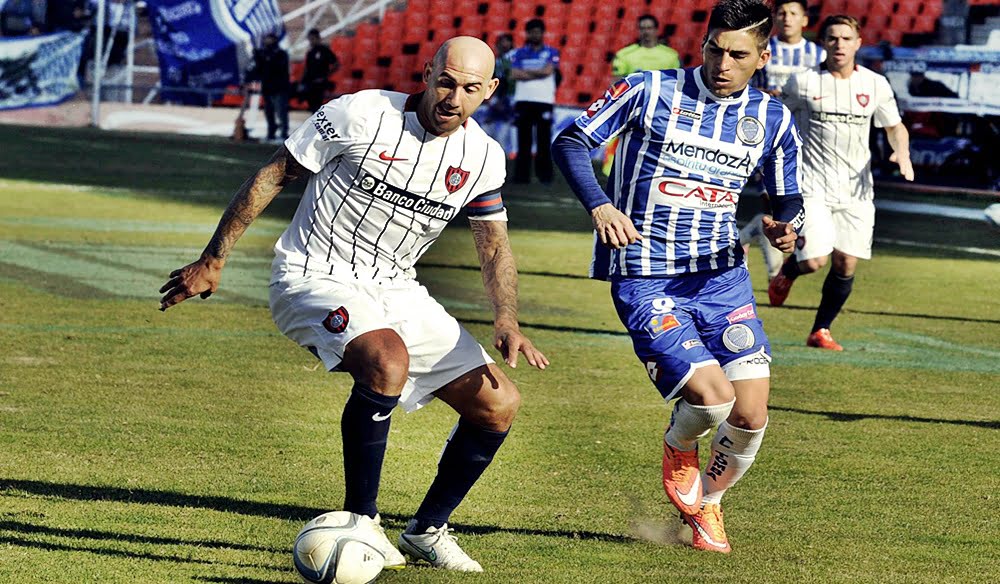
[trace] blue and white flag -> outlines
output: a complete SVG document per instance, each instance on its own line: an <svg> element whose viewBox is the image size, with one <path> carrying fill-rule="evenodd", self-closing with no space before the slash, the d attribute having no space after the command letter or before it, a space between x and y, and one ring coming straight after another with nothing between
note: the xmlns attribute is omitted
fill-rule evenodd
<svg viewBox="0 0 1000 584"><path fill-rule="evenodd" d="M82 33L62 32L48 35L28 37L0 38L0 109L10 109L57 104L73 96L79 89L77 75L84 38Z"/></svg>
<svg viewBox="0 0 1000 584"><path fill-rule="evenodd" d="M221 94L227 86L239 84L242 72L250 58L252 49L267 33L275 33L281 38L284 34L283 24L276 0L148 0L149 13L159 60L163 98L167 101L196 105L204 105Z"/></svg>

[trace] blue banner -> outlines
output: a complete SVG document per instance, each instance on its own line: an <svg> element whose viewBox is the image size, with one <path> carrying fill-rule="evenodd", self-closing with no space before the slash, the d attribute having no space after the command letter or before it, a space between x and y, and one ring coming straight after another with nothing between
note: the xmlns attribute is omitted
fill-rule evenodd
<svg viewBox="0 0 1000 584"><path fill-rule="evenodd" d="M273 32L282 37L284 33L281 15L275 0L147 0L149 13L158 54L163 98L165 101L193 105L206 105L221 96L227 86L239 84L252 50L264 35Z"/></svg>
<svg viewBox="0 0 1000 584"><path fill-rule="evenodd" d="M65 32L48 35L29 37L0 38L0 109L10 109L57 104L71 97L79 91L77 73L81 57L84 35L79 33Z"/></svg>

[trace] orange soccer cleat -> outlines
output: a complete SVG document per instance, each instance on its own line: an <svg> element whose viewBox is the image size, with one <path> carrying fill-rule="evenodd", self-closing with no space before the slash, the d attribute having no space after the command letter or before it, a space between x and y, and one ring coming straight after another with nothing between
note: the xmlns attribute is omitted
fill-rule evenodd
<svg viewBox="0 0 1000 584"><path fill-rule="evenodd" d="M702 486L697 447L689 451L677 450L664 441L663 472L663 486L670 502L683 513L694 513L699 510L702 496Z"/></svg>
<svg viewBox="0 0 1000 584"><path fill-rule="evenodd" d="M692 540L691 544L695 549L725 553L729 553L731 549L724 527L723 516L720 504L707 504L695 514L682 514L682 520L692 528Z"/></svg>
<svg viewBox="0 0 1000 584"><path fill-rule="evenodd" d="M837 351L843 351L843 347L835 341L832 337L829 329L823 328L810 334L806 341L807 346L811 347Z"/></svg>
<svg viewBox="0 0 1000 584"><path fill-rule="evenodd" d="M777 275L769 281L768 294L770 305L776 307L782 306L786 300L793 284L795 280L787 278L780 270Z"/></svg>

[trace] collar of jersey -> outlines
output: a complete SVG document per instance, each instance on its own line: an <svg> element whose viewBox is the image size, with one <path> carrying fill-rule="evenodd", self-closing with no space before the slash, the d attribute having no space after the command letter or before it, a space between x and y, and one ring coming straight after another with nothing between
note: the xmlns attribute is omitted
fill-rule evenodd
<svg viewBox="0 0 1000 584"><path fill-rule="evenodd" d="M736 103L747 100L749 85L738 93L727 97L722 97L715 94L706 86L701 75L702 66L698 66L693 71L695 82L701 94L706 97L714 101L722 103Z"/></svg>

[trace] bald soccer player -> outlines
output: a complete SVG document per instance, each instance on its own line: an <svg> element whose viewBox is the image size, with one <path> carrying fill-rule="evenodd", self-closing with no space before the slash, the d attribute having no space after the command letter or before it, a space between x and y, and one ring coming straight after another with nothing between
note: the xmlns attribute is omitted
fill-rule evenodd
<svg viewBox="0 0 1000 584"><path fill-rule="evenodd" d="M478 39L460 36L446 41L424 70L425 91L414 95L370 89L329 101L293 133L264 166L239 189L223 215L216 231L198 261L174 271L162 289L161 311L195 295L206 298L219 287L221 271L238 238L288 182L308 175L308 186L291 223L276 244L270 284L271 315L281 332L318 357L329 371L348 372L355 380L341 418L346 491L343 509L375 528L387 570L403 568L406 555L445 569L479 572L483 567L462 550L448 526L450 516L488 466L507 435L520 403L519 391L481 345L415 280L415 263L463 207L467 212L481 265L485 289L495 315L494 345L510 367L516 367L520 352L530 364L543 370L549 362L519 330L517 311L517 273L507 234L507 215L500 192L505 180L505 155L500 145L484 133L470 115L497 87L492 49ZM382 531L376 503L391 414L397 404L412 412L438 397L460 414L439 459L437 476L395 548Z"/></svg>

